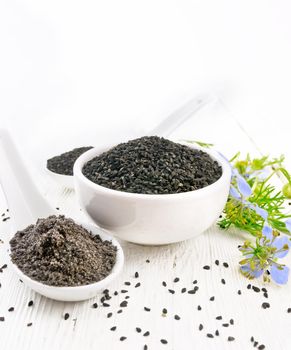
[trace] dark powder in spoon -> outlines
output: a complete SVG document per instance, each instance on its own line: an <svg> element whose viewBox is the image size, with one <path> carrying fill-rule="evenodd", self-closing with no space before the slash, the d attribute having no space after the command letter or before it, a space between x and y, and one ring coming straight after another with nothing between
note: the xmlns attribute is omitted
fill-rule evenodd
<svg viewBox="0 0 291 350"><path fill-rule="evenodd" d="M38 219L35 225L31 225L22 231L18 231L10 241L11 253L12 262L17 265L22 272L33 279L48 285L59 286L76 286L85 285L100 281L109 275L116 261L117 248L109 241L102 241L99 235L94 235L90 232L70 219L63 216L57 216L53 215L43 219Z"/></svg>
<svg viewBox="0 0 291 350"><path fill-rule="evenodd" d="M111 189L133 193L154 194L171 194L191 191L199 189L209 185L218 180L222 174L222 167L205 152L185 146L157 136L150 136L136 139L120 144L96 157L86 163L82 170L85 177L97 184Z"/></svg>
<svg viewBox="0 0 291 350"><path fill-rule="evenodd" d="M58 174L65 175L73 175L73 167L75 162L80 155L92 148L94 147L90 146L87 146L89 147L84 147L76 148L70 151L64 153L47 160L47 168L51 171Z"/></svg>

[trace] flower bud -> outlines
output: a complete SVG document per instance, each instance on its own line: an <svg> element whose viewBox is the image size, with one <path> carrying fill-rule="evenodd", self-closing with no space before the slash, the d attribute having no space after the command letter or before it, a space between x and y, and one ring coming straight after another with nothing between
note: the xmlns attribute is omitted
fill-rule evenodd
<svg viewBox="0 0 291 350"><path fill-rule="evenodd" d="M291 183L288 183L284 185L282 189L283 194L286 198L291 199Z"/></svg>

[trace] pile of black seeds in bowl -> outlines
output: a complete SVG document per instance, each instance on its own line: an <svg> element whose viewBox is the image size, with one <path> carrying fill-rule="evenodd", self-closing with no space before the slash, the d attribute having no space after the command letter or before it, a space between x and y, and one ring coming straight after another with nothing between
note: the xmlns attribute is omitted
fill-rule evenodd
<svg viewBox="0 0 291 350"><path fill-rule="evenodd" d="M92 234L87 230L70 219L62 215L58 216L53 215L43 219L38 219L35 225L31 225L22 231L18 231L10 241L11 253L11 257L12 261L24 274L33 279L48 285L57 286L78 286L85 285L97 282L109 275L116 261L117 248L109 241L102 241L100 236Z"/></svg>
<svg viewBox="0 0 291 350"><path fill-rule="evenodd" d="M222 175L222 167L204 151L188 147L157 136L150 136L136 139L118 145L87 162L82 170L83 175L96 184L115 190L133 193L150 194L170 194L187 192L199 189L209 185L217 181Z"/></svg>
<svg viewBox="0 0 291 350"><path fill-rule="evenodd" d="M70 151L64 153L60 155L54 157L47 160L47 169L55 173L63 175L73 175L73 167L75 162L80 155L93 148L92 146L87 146L89 147L84 147L76 148Z"/></svg>

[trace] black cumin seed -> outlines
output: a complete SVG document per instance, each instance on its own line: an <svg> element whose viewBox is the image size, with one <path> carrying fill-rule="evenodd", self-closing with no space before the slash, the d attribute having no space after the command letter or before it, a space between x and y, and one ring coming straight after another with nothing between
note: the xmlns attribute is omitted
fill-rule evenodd
<svg viewBox="0 0 291 350"><path fill-rule="evenodd" d="M147 258L146 263L150 263L150 260L148 259Z"/></svg>
<svg viewBox="0 0 291 350"><path fill-rule="evenodd" d="M175 320L180 320L180 316L176 315L174 317Z"/></svg>
<svg viewBox="0 0 291 350"><path fill-rule="evenodd" d="M268 293L266 292L264 292L263 295L265 298L268 298Z"/></svg>
<svg viewBox="0 0 291 350"><path fill-rule="evenodd" d="M207 333L207 337L210 338L214 338L213 334L209 333Z"/></svg>
<svg viewBox="0 0 291 350"><path fill-rule="evenodd" d="M22 283L24 282L20 279L18 280Z"/></svg>
<svg viewBox="0 0 291 350"><path fill-rule="evenodd" d="M115 291L114 294L116 297L118 295L118 291Z"/></svg>
<svg viewBox="0 0 291 350"><path fill-rule="evenodd" d="M291 308L288 308L287 311L287 313L291 313Z"/></svg>
<svg viewBox="0 0 291 350"><path fill-rule="evenodd" d="M266 302L262 303L262 308L265 309L269 308L270 306L270 304Z"/></svg>
<svg viewBox="0 0 291 350"><path fill-rule="evenodd" d="M262 344L258 346L258 349L260 350L264 350L265 349L265 345Z"/></svg>
<svg viewBox="0 0 291 350"><path fill-rule="evenodd" d="M149 336L151 334L149 333L151 332L147 331L142 335L145 336Z"/></svg>
<svg viewBox="0 0 291 350"><path fill-rule="evenodd" d="M182 288L181 291L181 293L185 293L187 289L186 288Z"/></svg>
<svg viewBox="0 0 291 350"><path fill-rule="evenodd" d="M196 290L194 288L193 290L189 290L188 293L189 294L195 294L196 292Z"/></svg>
<svg viewBox="0 0 291 350"><path fill-rule="evenodd" d="M257 343L259 342L255 341L253 346L255 347L259 344Z"/></svg>
<svg viewBox="0 0 291 350"><path fill-rule="evenodd" d="M10 307L8 310L8 312L13 312L14 311L14 307Z"/></svg>
<svg viewBox="0 0 291 350"><path fill-rule="evenodd" d="M123 336L121 338L120 336L120 341L123 341L127 339L127 337Z"/></svg>
<svg viewBox="0 0 291 350"><path fill-rule="evenodd" d="M175 291L171 289L168 289L168 290L171 294L175 294Z"/></svg>
<svg viewBox="0 0 291 350"><path fill-rule="evenodd" d="M61 208L57 207L56 206L56 210L59 210Z"/></svg>
<svg viewBox="0 0 291 350"><path fill-rule="evenodd" d="M230 336L228 337L228 341L234 341L236 339L234 337Z"/></svg>
<svg viewBox="0 0 291 350"><path fill-rule="evenodd" d="M247 287L247 289L251 289L251 284L248 284Z"/></svg>
<svg viewBox="0 0 291 350"><path fill-rule="evenodd" d="M199 304L197 307L198 312L199 311L203 310L202 309L202 308Z"/></svg>
<svg viewBox="0 0 291 350"><path fill-rule="evenodd" d="M114 326L110 328L111 331L115 331L117 328L118 327Z"/></svg>
<svg viewBox="0 0 291 350"><path fill-rule="evenodd" d="M142 330L140 329L142 328L136 327L136 331L139 333L141 333Z"/></svg>
<svg viewBox="0 0 291 350"><path fill-rule="evenodd" d="M109 290L108 289L104 289L102 293L104 294L108 294L109 292Z"/></svg>
<svg viewBox="0 0 291 350"><path fill-rule="evenodd" d="M197 282L199 281L195 280L194 279L193 284L197 284Z"/></svg>
<svg viewBox="0 0 291 350"><path fill-rule="evenodd" d="M69 313L65 313L64 316L64 320L67 320L69 317L70 316Z"/></svg>
<svg viewBox="0 0 291 350"><path fill-rule="evenodd" d="M128 286L132 284L128 281L123 283Z"/></svg>
<svg viewBox="0 0 291 350"><path fill-rule="evenodd" d="M225 285L226 284L225 279L221 279L221 283Z"/></svg>
<svg viewBox="0 0 291 350"><path fill-rule="evenodd" d="M112 317L112 313L111 312L107 314L107 318L108 318Z"/></svg>
<svg viewBox="0 0 291 350"><path fill-rule="evenodd" d="M222 320L222 316L218 316L217 315L216 320Z"/></svg>
<svg viewBox="0 0 291 350"><path fill-rule="evenodd" d="M0 317L0 322L4 322L5 321L5 317L1 316L3 317Z"/></svg>
<svg viewBox="0 0 291 350"><path fill-rule="evenodd" d="M252 286L252 288L255 292L259 293L257 292L260 292L260 288L255 286Z"/></svg>
<svg viewBox="0 0 291 350"><path fill-rule="evenodd" d="M262 291L267 293L267 289L264 287L263 286Z"/></svg>
<svg viewBox="0 0 291 350"><path fill-rule="evenodd" d="M223 266L226 268L230 267L229 266L227 262L223 262Z"/></svg>
<svg viewBox="0 0 291 350"><path fill-rule="evenodd" d="M199 326L199 331L202 331L203 327L203 325L201 323Z"/></svg>
<svg viewBox="0 0 291 350"><path fill-rule="evenodd" d="M34 303L33 300L30 300L28 303L28 307L31 307L33 304Z"/></svg>
<svg viewBox="0 0 291 350"><path fill-rule="evenodd" d="M123 309L122 311L121 309L117 311L118 314L122 313Z"/></svg>
<svg viewBox="0 0 291 350"><path fill-rule="evenodd" d="M121 293L128 293L128 290L121 290Z"/></svg>
<svg viewBox="0 0 291 350"><path fill-rule="evenodd" d="M5 264L0 268L3 269L7 268L7 264Z"/></svg>
<svg viewBox="0 0 291 350"><path fill-rule="evenodd" d="M222 326L225 327L229 327L229 324L227 323L223 323Z"/></svg>
<svg viewBox="0 0 291 350"><path fill-rule="evenodd" d="M92 308L96 308L95 309L99 306L98 305L97 303L93 303Z"/></svg>
<svg viewBox="0 0 291 350"><path fill-rule="evenodd" d="M127 295L125 298L125 299L129 299L131 297Z"/></svg>
<svg viewBox="0 0 291 350"><path fill-rule="evenodd" d="M143 348L144 350L148 350L148 346L145 344Z"/></svg>
<svg viewBox="0 0 291 350"><path fill-rule="evenodd" d="M237 294L238 292L238 295L241 295L241 290L238 290Z"/></svg>
<svg viewBox="0 0 291 350"><path fill-rule="evenodd" d="M234 325L234 320L232 319L230 319L229 323L232 325Z"/></svg>
<svg viewBox="0 0 291 350"><path fill-rule="evenodd" d="M163 314L167 314L167 309L165 308L163 308L162 312Z"/></svg>
<svg viewBox="0 0 291 350"><path fill-rule="evenodd" d="M27 327L31 327L32 325L31 321L30 323L27 323Z"/></svg>
<svg viewBox="0 0 291 350"><path fill-rule="evenodd" d="M139 277L139 273L137 272L136 271L134 277L137 278Z"/></svg>
<svg viewBox="0 0 291 350"><path fill-rule="evenodd" d="M210 266L209 265L205 265L203 268L203 269L208 270L210 270Z"/></svg>
<svg viewBox="0 0 291 350"><path fill-rule="evenodd" d="M120 303L120 307L127 307L128 302L125 300Z"/></svg>
<svg viewBox="0 0 291 350"><path fill-rule="evenodd" d="M177 277L172 281L175 283L179 282L180 279Z"/></svg>
<svg viewBox="0 0 291 350"><path fill-rule="evenodd" d="M139 281L135 286L135 288L137 288L141 286L141 283Z"/></svg>
<svg viewBox="0 0 291 350"><path fill-rule="evenodd" d="M165 281L163 281L162 284L165 288L167 285Z"/></svg>
<svg viewBox="0 0 291 350"><path fill-rule="evenodd" d="M208 300L213 301L215 300L215 296L213 296Z"/></svg>
<svg viewBox="0 0 291 350"><path fill-rule="evenodd" d="M216 337L217 336L219 336L219 331L217 329L215 332Z"/></svg>
<svg viewBox="0 0 291 350"><path fill-rule="evenodd" d="M105 307L110 307L110 304L104 302L103 304L102 302L102 306Z"/></svg>
<svg viewBox="0 0 291 350"><path fill-rule="evenodd" d="M144 307L144 310L150 312L152 310L150 308L146 307Z"/></svg>
<svg viewBox="0 0 291 350"><path fill-rule="evenodd" d="M219 260L215 260L215 263L218 267L219 263Z"/></svg>
<svg viewBox="0 0 291 350"><path fill-rule="evenodd" d="M162 344L167 344L168 343L166 339L162 339L160 340Z"/></svg>
<svg viewBox="0 0 291 350"><path fill-rule="evenodd" d="M254 342L254 338L255 337L251 336L250 341L253 342Z"/></svg>

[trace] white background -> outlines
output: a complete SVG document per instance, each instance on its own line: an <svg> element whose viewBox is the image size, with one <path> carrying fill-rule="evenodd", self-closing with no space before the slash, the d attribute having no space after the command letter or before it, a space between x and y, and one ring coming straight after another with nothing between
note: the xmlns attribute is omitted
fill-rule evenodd
<svg viewBox="0 0 291 350"><path fill-rule="evenodd" d="M179 0L149 0L65 1L59 0L31 1L0 0L0 126L9 128L27 163L34 169L36 182L47 182L41 189L53 205L58 206L68 215L75 217L81 214L73 193L59 188L41 173L46 158L77 146L116 142L144 134L181 104L199 92L211 92L219 96L226 107L205 112L176 132L175 136L214 142L225 154L230 155L239 150L254 152L258 150L275 155L286 153L287 164L291 165L290 137L291 30L291 1ZM141 349L145 341L134 334L134 328L138 323L152 334L148 342L150 349L165 349L158 340L163 336L169 340L168 349L205 349L247 349L253 347L248 338L252 335L269 349L289 349L290 315L286 311L290 306L291 284L281 288L273 285L269 287L271 309L262 311L261 304L265 299L246 289L248 282L238 273L237 264L239 256L236 246L242 242L241 234L229 235L214 227L195 240L158 248L141 247L123 243L127 261L123 274L111 288L120 289L125 280L131 280L135 270L140 271L143 288L132 292L132 302L127 314L116 315L120 299L113 301L114 315L109 321L106 317L107 310L91 310L92 300L84 303L55 303L39 296L22 285L8 268L0 277L0 316L5 316L5 322L0 324L1 350L30 349ZM161 289L161 280L165 279L170 283L178 274L187 289L195 277L199 280L201 292L195 300L170 295ZM217 326L215 318L219 314L236 319L235 327L221 331L221 336L213 340L206 338L204 332L214 332ZM229 270L213 267L209 273L200 267L213 263L214 258L230 262ZM169 316L162 324L159 310L167 306L170 315L177 313L183 316L179 324ZM7 244L8 221L0 225L0 237ZM115 321L121 329L114 335L108 331ZM143 304L151 305L153 312L144 316ZM199 321L210 327L201 333L197 332ZM28 310L26 302L32 298L35 302L34 308ZM120 335L128 335L127 343L118 341ZM236 337L234 344L227 342L228 334ZM197 314L196 308L199 303L204 306L201 314ZM16 306L15 314L6 312L9 306ZM69 321L63 321L64 311L71 314ZM217 302L209 304L209 297L214 294ZM1 212L6 209L6 204L1 197ZM225 278L227 283L222 290L220 278ZM243 289L242 297L237 296L236 289ZM26 327L27 322L34 322L31 328ZM0 249L0 260L6 262ZM152 264L144 263L148 257Z"/></svg>

